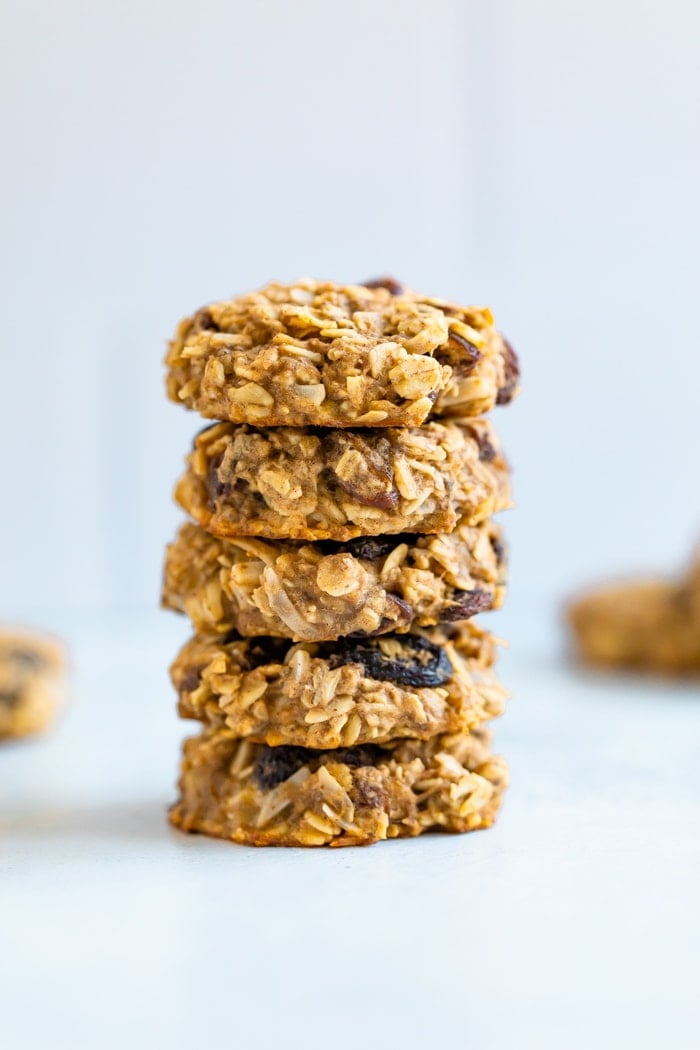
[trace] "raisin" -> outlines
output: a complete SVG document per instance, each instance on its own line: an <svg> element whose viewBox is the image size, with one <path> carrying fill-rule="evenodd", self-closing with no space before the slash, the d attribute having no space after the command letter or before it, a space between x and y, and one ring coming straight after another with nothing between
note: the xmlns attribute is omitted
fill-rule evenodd
<svg viewBox="0 0 700 1050"><path fill-rule="evenodd" d="M367 444L357 432L353 435L330 432L323 440L325 457L330 461L339 462L345 452L350 450L358 452L361 458L361 465L348 477L339 477L333 467L328 468L332 473L333 482L360 504L386 510L392 510L398 505L399 494L394 485L394 472L390 462L391 446L387 440L380 438L372 445Z"/></svg>
<svg viewBox="0 0 700 1050"><path fill-rule="evenodd" d="M214 321L209 309L205 307L201 309L194 315L193 322L193 330L197 332L205 330L220 331L219 327Z"/></svg>
<svg viewBox="0 0 700 1050"><path fill-rule="evenodd" d="M487 433L475 427L469 426L466 428L471 436L477 444L478 448L478 454L480 462L491 462L496 458L498 454L497 450L490 440Z"/></svg>
<svg viewBox="0 0 700 1050"><path fill-rule="evenodd" d="M316 545L324 555L329 554L348 553L357 558L373 562L386 557L399 545L406 544L410 547L415 546L418 541L418 535L409 533L399 533L389 535L372 537L362 536L342 542L323 540L316 541Z"/></svg>
<svg viewBox="0 0 700 1050"><path fill-rule="evenodd" d="M37 670L46 664L45 657L40 653L34 650L20 648L11 650L8 654L9 659L19 669L26 672Z"/></svg>
<svg viewBox="0 0 700 1050"><path fill-rule="evenodd" d="M393 537L359 537L349 541L343 545L344 551L353 555L354 557L371 561L376 561L387 556L393 550L395 545Z"/></svg>
<svg viewBox="0 0 700 1050"><path fill-rule="evenodd" d="M415 536L410 534L396 534L396 535L373 537L358 537L340 545L339 552L346 552L360 559L371 561L376 561L387 556L398 546L404 542L412 546L415 542Z"/></svg>
<svg viewBox="0 0 700 1050"><path fill-rule="evenodd" d="M202 667L194 667L187 670L180 680L179 685L179 691L183 693L192 693L199 687L201 680Z"/></svg>
<svg viewBox="0 0 700 1050"><path fill-rule="evenodd" d="M450 329L449 336L449 341L455 343L460 347L462 352L454 367L458 375L465 375L471 372L482 356L480 350L473 344Z"/></svg>
<svg viewBox="0 0 700 1050"><path fill-rule="evenodd" d="M395 614L393 622L397 624L406 624L410 623L413 617L413 607L403 599L396 595L391 594L387 596L388 603L394 610ZM382 622L382 627L386 621L386 617ZM378 633L385 633L383 631Z"/></svg>
<svg viewBox="0 0 700 1050"><path fill-rule="evenodd" d="M210 500L215 500L227 494L229 490L229 485L220 479L219 472L224 457L224 453L218 453L210 462L208 474L208 489Z"/></svg>
<svg viewBox="0 0 700 1050"><path fill-rule="evenodd" d="M420 636L405 635L398 638L402 653L397 657L388 656L381 648L381 641L361 641L354 638L339 639L334 652L329 657L330 666L337 667L352 663L360 664L368 677L401 685L417 687L430 687L442 685L452 676L453 669L445 651L439 646Z"/></svg>
<svg viewBox="0 0 700 1050"><path fill-rule="evenodd" d="M509 342L504 339L504 350L505 380L503 385L498 392L496 402L499 405L506 405L512 400L518 386L520 377L520 368L518 358L513 348Z"/></svg>
<svg viewBox="0 0 700 1050"><path fill-rule="evenodd" d="M364 486L357 486L350 482L339 481L340 487L353 499L360 504L384 510L394 510L398 504L399 494L395 488L387 488L370 493Z"/></svg>
<svg viewBox="0 0 700 1050"><path fill-rule="evenodd" d="M224 460L224 453L218 453L209 464L209 502L212 507L221 498L228 499L232 492L245 492L251 487L245 478L221 478L220 472L221 464Z"/></svg>
<svg viewBox="0 0 700 1050"><path fill-rule="evenodd" d="M348 748L339 748L327 753L329 759L346 765L352 768L356 768L376 765L383 753L381 748L375 744L366 744Z"/></svg>
<svg viewBox="0 0 700 1050"><path fill-rule="evenodd" d="M285 653L292 643L284 639L265 636L247 638L247 644L239 649L236 654L236 659L242 669L248 671L265 664L281 662L284 658ZM221 638L221 644L225 646L244 640L234 628Z"/></svg>
<svg viewBox="0 0 700 1050"><path fill-rule="evenodd" d="M487 436L483 435L481 440L479 442L479 460L482 462L493 462L497 456L497 451L496 449Z"/></svg>
<svg viewBox="0 0 700 1050"><path fill-rule="evenodd" d="M349 748L341 748L329 750L312 749L293 745L284 745L273 747L263 745L258 754L254 768L254 777L259 787L266 790L272 789L294 774L297 770L306 764L316 769L322 760L342 763L352 768L369 767L376 765L382 757L383 751L378 745L368 744Z"/></svg>
<svg viewBox="0 0 700 1050"><path fill-rule="evenodd" d="M492 595L478 588L471 590L453 590L453 603L443 613L440 619L444 622L451 622L468 618L478 613L492 608L493 602Z"/></svg>
<svg viewBox="0 0 700 1050"><path fill-rule="evenodd" d="M259 787L264 790L271 790L287 779L303 766L314 753L308 749L291 745L285 745L274 747L263 745L258 754L254 768L254 778Z"/></svg>
<svg viewBox="0 0 700 1050"><path fill-rule="evenodd" d="M250 669L266 664L282 662L285 654L291 643L285 640L271 637L256 637L248 640L246 651L247 662Z"/></svg>
<svg viewBox="0 0 700 1050"><path fill-rule="evenodd" d="M15 707L19 704L22 695L20 690L4 689L0 691L0 707L4 707L10 709Z"/></svg>
<svg viewBox="0 0 700 1050"><path fill-rule="evenodd" d="M363 286L370 289L375 289L382 288L390 292L391 295L398 295L402 294L404 290L402 285L392 277L388 276L382 277L363 282Z"/></svg>
<svg viewBox="0 0 700 1050"><path fill-rule="evenodd" d="M505 558L505 546L500 540L494 537L490 542L498 565L500 566L503 562Z"/></svg>

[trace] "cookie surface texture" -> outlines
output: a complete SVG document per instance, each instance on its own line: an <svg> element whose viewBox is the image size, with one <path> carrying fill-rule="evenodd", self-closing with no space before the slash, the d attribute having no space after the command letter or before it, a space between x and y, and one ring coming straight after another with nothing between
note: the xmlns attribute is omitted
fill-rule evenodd
<svg viewBox="0 0 700 1050"><path fill-rule="evenodd" d="M420 425L430 417L451 414L475 417L511 400L517 394L519 373L516 354L495 328L489 309L462 306L402 289L394 282L380 282L376 285L338 285L331 282L305 279L290 285L274 282L257 292L208 305L182 321L166 355L168 397L206 417L262 427L278 426L375 427Z"/></svg>

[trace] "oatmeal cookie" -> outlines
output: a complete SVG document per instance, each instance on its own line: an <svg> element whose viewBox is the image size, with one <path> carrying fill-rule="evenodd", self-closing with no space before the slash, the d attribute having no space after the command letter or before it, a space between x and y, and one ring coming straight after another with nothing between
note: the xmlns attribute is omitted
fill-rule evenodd
<svg viewBox="0 0 700 1050"><path fill-rule="evenodd" d="M168 396L208 418L262 426L368 427L419 426L430 416L456 413L475 417L516 396L519 375L517 357L496 329L489 309L461 306L403 290L392 280L345 286L306 278L292 285L271 283L262 290L208 306L182 321L166 355Z"/></svg>
<svg viewBox="0 0 700 1050"><path fill-rule="evenodd" d="M62 705L66 689L66 659L64 651L58 642L46 636L34 632L2 627L0 631L0 739L25 736L43 731L53 720Z"/></svg>
<svg viewBox="0 0 700 1050"><path fill-rule="evenodd" d="M342 543L321 540L314 544L287 540L264 540L246 537L228 541L217 539L198 526L187 522L167 549L162 596L162 606L188 614L197 632L205 634L235 632L245 637L266 635L304 641L324 641L351 634L380 634L459 620L501 605L505 586L505 558L500 527L490 521L475 527L460 525L453 533L434 536L403 534L385 537L362 537Z"/></svg>
<svg viewBox="0 0 700 1050"><path fill-rule="evenodd" d="M351 430L318 430L311 428L275 428L265 431L223 422L207 428L196 437L187 470L176 487L175 497L185 511L209 532L222 538L254 536L311 540L326 539L345 541L355 537L407 532L448 533L460 522L473 526L511 505L508 469L490 425L485 419L467 422L431 423L415 429Z"/></svg>
<svg viewBox="0 0 700 1050"><path fill-rule="evenodd" d="M584 662L597 666L672 674L700 674L700 616L693 604L693 592L687 581L651 580L609 585L592 591L570 605L568 615L577 654Z"/></svg>
<svg viewBox="0 0 700 1050"><path fill-rule="evenodd" d="M492 637L469 620L449 628L427 630L418 634L386 635L376 638L346 638L328 643L296 643L270 638L223 640L195 636L184 646L171 667L171 678L178 694L180 716L225 726L237 735L272 745L289 744L317 748L330 748L409 737L424 739L441 732L463 731L502 714L507 694L494 675L495 647Z"/></svg>
<svg viewBox="0 0 700 1050"><path fill-rule="evenodd" d="M170 822L183 831L202 833L250 845L331 846L365 845L388 838L411 837L432 829L463 833L492 825L507 783L507 768L503 759L490 753L490 734L482 729L470 734L445 734L426 741L406 740L382 748L374 744L325 752L294 747L273 748L239 739L228 730L208 730L186 741L179 785L180 797L170 812Z"/></svg>

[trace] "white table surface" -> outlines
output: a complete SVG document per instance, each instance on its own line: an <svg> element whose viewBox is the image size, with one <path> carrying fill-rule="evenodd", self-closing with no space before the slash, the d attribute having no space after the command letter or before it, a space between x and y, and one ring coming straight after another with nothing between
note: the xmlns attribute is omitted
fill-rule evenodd
<svg viewBox="0 0 700 1050"><path fill-rule="evenodd" d="M8 1050L225 1047L262 1048L474 1046L480 1048L699 1048L700 1042L700 696L698 689L592 677L570 670L557 654L524 642L502 659L502 675L514 693L509 712L497 727L497 743L511 764L512 785L498 825L486 833L389 843L355 851L256 850L174 832L166 823L181 738L189 727L177 721L164 669L186 631L183 622L164 614L114 625L96 623L70 630L77 675L71 708L56 732L41 740L1 747L0 758L0 1044Z"/></svg>

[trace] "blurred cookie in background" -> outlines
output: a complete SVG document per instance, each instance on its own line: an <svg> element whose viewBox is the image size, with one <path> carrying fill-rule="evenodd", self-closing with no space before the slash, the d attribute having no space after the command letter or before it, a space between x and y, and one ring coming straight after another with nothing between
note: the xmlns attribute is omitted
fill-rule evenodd
<svg viewBox="0 0 700 1050"><path fill-rule="evenodd" d="M679 580L650 579L617 583L594 589L569 604L567 617L573 636L575 654L583 662L593 666L671 675L700 675L700 556L696 556L690 571Z"/></svg>
<svg viewBox="0 0 700 1050"><path fill-rule="evenodd" d="M58 640L37 631L0 625L0 740L25 736L41 732L49 727L63 707L67 691L67 652Z"/></svg>

